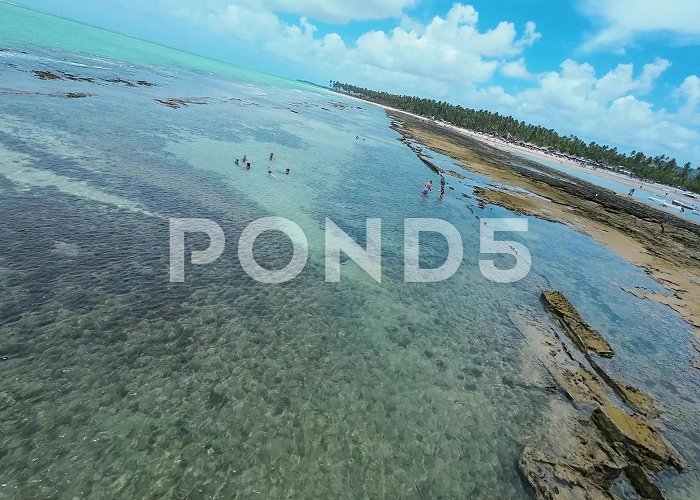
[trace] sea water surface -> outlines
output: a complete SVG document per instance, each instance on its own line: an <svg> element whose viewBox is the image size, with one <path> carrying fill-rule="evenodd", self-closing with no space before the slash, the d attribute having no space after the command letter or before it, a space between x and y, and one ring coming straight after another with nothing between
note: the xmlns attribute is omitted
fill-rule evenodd
<svg viewBox="0 0 700 500"><path fill-rule="evenodd" d="M538 299L543 288L561 289L617 351L608 369L653 395L664 410L665 435L692 465L686 474L667 473L663 487L669 498L697 498L700 482L700 392L698 376L691 366L690 329L670 308L631 296L624 288L660 289L646 274L588 238L561 225L530 219L528 233L507 235L529 247L534 267L526 279L508 286L487 281L478 270L479 258L494 258L501 267L512 265L510 259L479 254L479 232L483 219L514 215L497 207L479 210L470 187L486 181L478 175L449 180L446 199L419 196L424 181L435 177L399 139L382 110L317 89L0 3L0 450L0 497L37 498L185 497L190 498L526 498L531 495L516 469L521 448L552 436L556 398L537 383L540 367L513 319L522 316L548 319ZM284 285L266 285L249 279L238 263L236 240L249 222L264 216L285 216L301 226L309 241L309 262L300 276ZM440 283L403 283L403 220L412 217L442 218L460 229L465 259L455 276ZM201 217L216 221L226 233L225 254L208 266L186 266L186 283L169 283L169 217ZM364 246L366 218L382 218L383 279L379 284L346 258L340 284L324 283L324 224L327 216ZM257 240L254 253L262 265L281 268L290 260L291 241L279 233L266 233ZM434 268L443 262L447 245L438 235L421 236L421 264ZM34 70L88 77L93 81L38 80ZM207 236L194 234L187 237L187 252L207 247ZM193 103L175 110L155 100L177 98ZM250 172L233 165L244 153L253 163ZM66 92L87 92L90 97L70 99ZM151 86L106 81L151 82ZM452 161L434 153L436 163ZM281 180L266 175L270 167Z"/></svg>

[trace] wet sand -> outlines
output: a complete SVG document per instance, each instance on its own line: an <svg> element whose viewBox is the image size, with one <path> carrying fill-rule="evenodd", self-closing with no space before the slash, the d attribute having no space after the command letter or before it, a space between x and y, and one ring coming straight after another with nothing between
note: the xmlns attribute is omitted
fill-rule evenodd
<svg viewBox="0 0 700 500"><path fill-rule="evenodd" d="M700 225L595 185L533 162L526 168L521 166L523 159L444 126L400 112L386 111L395 122L394 128L404 136L458 161L457 165L465 170L488 176L498 182L522 188L537 196L518 192L493 189L480 190L476 193L483 202L497 204L515 212L565 224L592 237L633 264L643 267L649 276L672 293L667 295L644 289L626 290L631 294L665 304L675 310L694 328L696 347L700 341Z"/></svg>

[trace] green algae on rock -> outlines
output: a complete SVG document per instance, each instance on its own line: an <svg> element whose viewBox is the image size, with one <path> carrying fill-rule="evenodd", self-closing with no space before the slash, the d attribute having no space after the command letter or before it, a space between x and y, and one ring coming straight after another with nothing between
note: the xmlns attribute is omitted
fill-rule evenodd
<svg viewBox="0 0 700 500"><path fill-rule="evenodd" d="M585 353L592 351L603 357L613 357L614 351L607 341L596 331L591 326L587 324L568 300L561 292L557 291L546 290L542 292L541 298L544 304L559 320L563 326L565 331L580 350Z"/></svg>
<svg viewBox="0 0 700 500"><path fill-rule="evenodd" d="M637 413L649 418L655 418L660 414L652 398L635 387L623 381L619 381L610 376L607 372L594 361L590 355L586 357L591 366L610 388Z"/></svg>
<svg viewBox="0 0 700 500"><path fill-rule="evenodd" d="M681 471L687 467L685 460L671 449L662 438L658 431L649 426L646 422L628 413L622 409L611 406L603 406L593 411L592 420L609 442L614 443L627 458L630 462L640 464L645 470L660 471L670 465Z"/></svg>

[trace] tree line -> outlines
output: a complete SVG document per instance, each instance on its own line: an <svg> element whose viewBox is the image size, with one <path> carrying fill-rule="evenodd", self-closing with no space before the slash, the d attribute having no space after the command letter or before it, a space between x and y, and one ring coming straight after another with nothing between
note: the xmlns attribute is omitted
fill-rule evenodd
<svg viewBox="0 0 700 500"><path fill-rule="evenodd" d="M626 154L618 151L616 147L611 147L593 142L587 143L573 135L565 136L558 134L555 130L536 125L527 124L512 117L484 110L477 110L430 99L380 92L343 83L331 81L331 86L335 91L355 96L373 102L425 117L444 121L456 126L484 133L497 135L512 140L517 140L589 160L612 168L628 170L643 180L654 181L700 193L700 169L694 169L689 161L682 166L678 165L677 160L664 155L656 156L648 156L641 152L636 151Z"/></svg>

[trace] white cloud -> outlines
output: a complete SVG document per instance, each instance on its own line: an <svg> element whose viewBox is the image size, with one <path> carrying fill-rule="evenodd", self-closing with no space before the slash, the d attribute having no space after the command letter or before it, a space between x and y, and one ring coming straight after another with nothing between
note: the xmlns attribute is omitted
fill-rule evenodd
<svg viewBox="0 0 700 500"><path fill-rule="evenodd" d="M526 67L524 58L517 59L519 60L504 63L500 68L501 74L509 78L528 79L532 77L532 76L528 71Z"/></svg>
<svg viewBox="0 0 700 500"><path fill-rule="evenodd" d="M344 23L355 20L372 20L390 18L399 18L405 9L414 6L417 0L285 0L259 0L259 4L269 8L274 11L295 14L329 23Z"/></svg>
<svg viewBox="0 0 700 500"><path fill-rule="evenodd" d="M207 25L216 32L228 35L235 34L235 37L242 40L251 41L259 40L265 34L278 32L282 29L283 25L273 13L256 9L252 9L234 4L230 4L219 11L215 13L207 13L203 15L199 15L195 13L188 12L187 17L191 19L199 18L200 22Z"/></svg>
<svg viewBox="0 0 700 500"><path fill-rule="evenodd" d="M591 97L595 100L601 102L606 102L619 97L627 95L630 93L645 94L651 90L655 81L670 65L669 61L662 59L658 59L652 63L644 65L642 73L638 78L633 78L633 64L621 64L596 81L591 92Z"/></svg>
<svg viewBox="0 0 700 500"><path fill-rule="evenodd" d="M355 21L380 20L390 18L400 18L405 10L414 6L418 0L273 0L255 0L251 1L235 0L200 0L192 10L218 12L231 7L260 12L292 14L327 23L342 24ZM158 6L163 10L177 8L183 4L183 0L156 0ZM240 23L240 29L246 29L246 24Z"/></svg>
<svg viewBox="0 0 700 500"><path fill-rule="evenodd" d="M676 92L676 95L681 97L684 101L680 109L681 114L689 119L694 119L695 123L700 123L700 116L697 116L698 106L700 103L700 78L694 74L686 78L679 87Z"/></svg>
<svg viewBox="0 0 700 500"><path fill-rule="evenodd" d="M583 50L590 51L604 49L622 49L631 43L639 36L657 33L664 33L672 35L676 43L687 44L700 42L700 1L696 0L582 0L581 6L584 13L602 24L602 29L583 45Z"/></svg>
<svg viewBox="0 0 700 500"><path fill-rule="evenodd" d="M515 47L520 50L532 45L541 38L541 34L536 31L536 24L529 20L526 24L525 34L521 39L516 42Z"/></svg>
<svg viewBox="0 0 700 500"><path fill-rule="evenodd" d="M468 99L476 98L505 113L512 114L519 119L553 128L563 134L574 134L586 140L615 145L624 150L641 150L648 154L669 154L678 156L685 161L700 158L700 132L691 126L688 120L689 113L694 113L700 100L700 77L688 77L675 93L684 99L684 107L675 113L664 110L656 110L652 104L639 98L651 90L655 82L670 64L662 58L645 65L636 77L632 64L621 64L601 77L597 78L594 66L568 59L561 64L559 71L546 72L540 75L536 86L513 95L500 95L496 93L481 93Z"/></svg>

